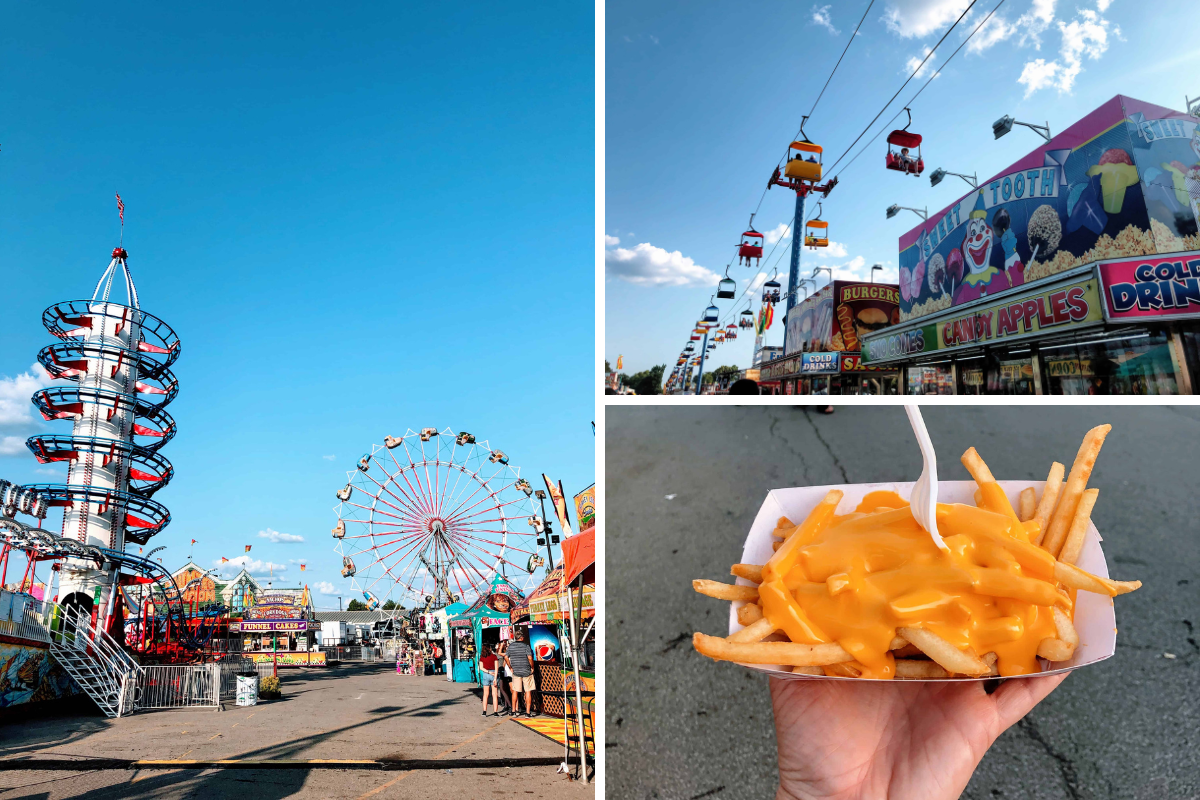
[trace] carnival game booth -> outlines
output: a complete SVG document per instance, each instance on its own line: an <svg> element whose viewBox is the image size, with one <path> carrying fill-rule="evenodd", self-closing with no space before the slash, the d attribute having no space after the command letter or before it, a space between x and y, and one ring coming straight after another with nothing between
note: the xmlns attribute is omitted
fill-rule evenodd
<svg viewBox="0 0 1200 800"><path fill-rule="evenodd" d="M440 638L435 638L443 647L445 655L445 672L447 681L454 681L455 650L454 649L456 632L450 623L453 618L468 610L469 605L461 602L456 602L432 612L437 622L436 627L442 631ZM468 633L468 628L462 628L464 634Z"/></svg>
<svg viewBox="0 0 1200 800"><path fill-rule="evenodd" d="M1191 115L1118 95L899 237L900 323L865 335L864 364L898 370L905 394L1117 394L1150 395L1196 393L1200 351L1200 121ZM1005 134L1014 122L1008 116L996 122L997 135Z"/></svg>
<svg viewBox="0 0 1200 800"><path fill-rule="evenodd" d="M495 647L503 640L511 639L511 610L524 599L523 593L500 574L493 578L486 594L481 595L472 605L460 614L449 618L449 626L454 640L451 676L455 682L477 682L479 673L478 662L483 645L488 644Z"/></svg>

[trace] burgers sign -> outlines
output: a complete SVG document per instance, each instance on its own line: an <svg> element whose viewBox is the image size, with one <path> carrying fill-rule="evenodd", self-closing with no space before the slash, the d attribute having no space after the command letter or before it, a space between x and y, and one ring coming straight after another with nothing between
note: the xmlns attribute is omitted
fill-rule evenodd
<svg viewBox="0 0 1200 800"><path fill-rule="evenodd" d="M895 285L839 282L835 286L834 331L830 349L837 351L856 352L862 350L862 336L899 322L899 289Z"/></svg>

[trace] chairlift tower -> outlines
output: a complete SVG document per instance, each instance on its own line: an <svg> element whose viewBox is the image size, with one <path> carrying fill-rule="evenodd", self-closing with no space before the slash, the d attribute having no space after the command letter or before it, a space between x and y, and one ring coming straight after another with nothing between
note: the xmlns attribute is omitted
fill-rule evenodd
<svg viewBox="0 0 1200 800"><path fill-rule="evenodd" d="M144 544L170 522L169 510L151 497L171 480L174 468L158 451L176 434L175 422L164 409L177 395L178 383L170 368L181 352L179 338L166 323L141 309L124 248L117 247L90 300L62 301L43 311L44 326L59 340L38 352L38 361L59 384L38 391L31 399L46 420L71 420L71 434L37 434L25 443L40 463L66 462L66 484L40 484L29 487L45 497L49 506L63 508L62 536L89 545L123 553L127 542ZM118 571L114 563L67 558L60 573L60 602L90 607L101 628L107 625ZM114 283L125 287L125 303L113 296Z"/></svg>

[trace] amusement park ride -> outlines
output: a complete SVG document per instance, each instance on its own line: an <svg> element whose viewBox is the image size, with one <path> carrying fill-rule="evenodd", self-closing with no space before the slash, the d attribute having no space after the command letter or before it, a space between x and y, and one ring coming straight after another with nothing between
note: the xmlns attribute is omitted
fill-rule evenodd
<svg viewBox="0 0 1200 800"><path fill-rule="evenodd" d="M18 487L0 482L1 507L0 523L5 571L12 552L24 552L30 584L39 563L49 561L58 578L57 613L60 619L77 620L115 646L135 655L139 663L189 663L213 658L209 646L215 632L229 624L225 608L189 609L171 574L152 558L157 549L144 557L125 552L127 542L145 544L171 521L168 509L153 498L173 477L173 467L160 451L176 434L176 424L165 408L178 394L178 382L170 368L180 354L180 340L164 321L141 309L124 248L117 247L90 300L64 301L51 306L42 315L44 325L58 340L39 351L38 360L50 376L64 382L38 391L31 399L46 420L71 421L71 434L36 434L25 444L41 464L64 463L68 469L65 483ZM50 509L62 508L61 536L40 528ZM18 511L38 519L36 529L15 520ZM114 285L125 288L125 303L113 296Z"/></svg>
<svg viewBox="0 0 1200 800"><path fill-rule="evenodd" d="M527 576L525 590L537 585L534 574L538 567L552 568L538 554L537 547L545 525L532 506L533 488L503 452L467 433L429 427L397 437L387 436L360 459L356 469L347 473L347 482L337 493L337 522L332 531L344 578L348 578L371 610L389 598L409 607L438 608L485 593L494 575L501 574L515 582L517 576Z"/></svg>

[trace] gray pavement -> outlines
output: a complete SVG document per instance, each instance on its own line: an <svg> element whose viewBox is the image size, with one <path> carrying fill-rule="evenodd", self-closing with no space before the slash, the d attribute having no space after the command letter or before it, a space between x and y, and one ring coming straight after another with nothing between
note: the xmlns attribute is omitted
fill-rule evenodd
<svg viewBox="0 0 1200 800"><path fill-rule="evenodd" d="M446 682L443 677L399 676L388 666L281 672L283 698L251 707L226 706L225 710L176 710L143 712L112 721L100 715L35 717L0 723L0 762L23 759L78 759L80 772L56 772L0 769L0 798L225 797L244 795L260 800L290 797L336 798L385 797L595 797L594 786L571 782L553 766L475 768L466 766L471 760L538 757L562 759L563 747L507 718L481 717L477 686ZM436 759L445 769L381 771L297 767L282 769L87 770L88 760L99 759L209 760L228 759L301 762L320 759L389 760Z"/></svg>
<svg viewBox="0 0 1200 800"><path fill-rule="evenodd" d="M695 594L689 584L696 577L725 580L767 490L779 487L915 479L922 465L901 407L841 406L829 417L812 408L777 406L708 407L608 406L606 426L606 794L614 798L771 798L777 779L774 731L766 680L734 665L711 662L691 650L692 631L725 635L727 618L724 604ZM1114 658L1074 672L1062 686L991 747L962 797L977 800L1003 798L1132 798L1139 800L1200 797L1200 541L1197 537L1195 467L1200 434L1200 407L1124 406L1043 407L964 406L923 408L944 479L969 479L957 456L974 445L999 478L1043 478L1053 459L1069 465L1087 428L1106 422L1114 424L1089 485L1101 489L1094 515L1113 577L1143 580L1143 589L1117 599L1118 645Z"/></svg>

